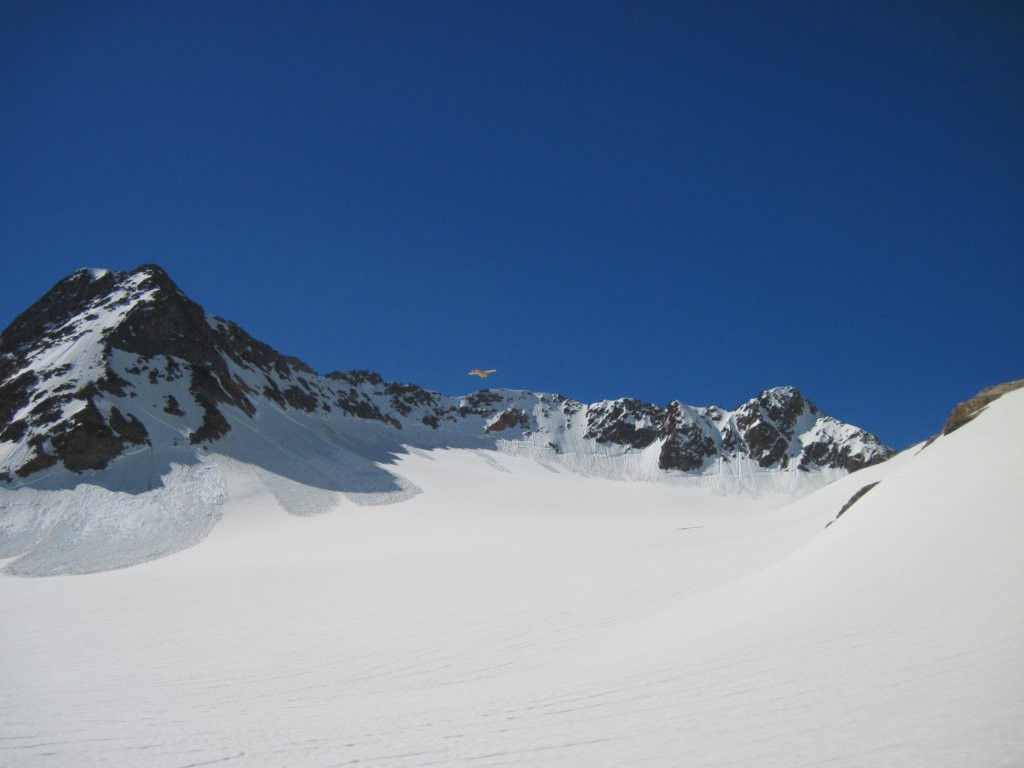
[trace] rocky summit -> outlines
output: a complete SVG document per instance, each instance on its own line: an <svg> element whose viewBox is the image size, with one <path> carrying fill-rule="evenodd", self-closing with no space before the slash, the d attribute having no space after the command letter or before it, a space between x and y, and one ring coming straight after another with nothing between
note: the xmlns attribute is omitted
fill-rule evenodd
<svg viewBox="0 0 1024 768"><path fill-rule="evenodd" d="M691 406L676 400L662 407L628 398L585 404L561 395L489 388L461 397L450 397L414 385L389 382L370 370L339 371L321 375L300 360L277 352L232 322L210 315L182 292L160 266L145 265L131 271L79 270L60 281L0 335L0 481L9 487L46 481L47 487L69 487L92 479L116 487L118 463L130 456L144 456L153 475L170 461L185 462L207 452L245 458L253 454L245 445L261 436L268 450L284 449L276 425L288 419L291 438L315 453L328 445L343 449L376 445L383 454L408 447L480 447L527 453L581 472L602 468L604 474L646 479L708 476L740 466L757 473L844 473L883 461L894 453L872 434L824 414L795 387L771 388L733 409ZM332 478L329 487L345 486L344 479ZM319 471L331 473L329 460Z"/></svg>

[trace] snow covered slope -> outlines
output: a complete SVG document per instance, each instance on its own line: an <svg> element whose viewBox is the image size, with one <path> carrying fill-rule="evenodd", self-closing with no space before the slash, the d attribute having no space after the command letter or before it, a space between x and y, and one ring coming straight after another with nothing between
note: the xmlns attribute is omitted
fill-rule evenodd
<svg viewBox="0 0 1024 768"><path fill-rule="evenodd" d="M531 458L545 466L597 477L670 482L725 491L804 493L850 471L881 462L893 453L869 433L824 415L793 386L770 389L731 411L718 407L692 407L676 401L662 407L626 398L587 405L559 395L487 389L461 397L449 397L411 385L388 382L370 371L334 372L321 377L302 361L280 354L230 322L209 315L187 298L158 266L146 265L128 273L83 269L62 280L0 335L0 557L24 556L8 567L22 574L82 572L133 564L192 545L206 535L220 516L226 466L239 462L255 469L287 509L299 515L329 510L339 499L369 506L407 500L420 489L397 469L406 451L463 448Z"/></svg>
<svg viewBox="0 0 1024 768"><path fill-rule="evenodd" d="M423 491L399 505L367 507L333 496L334 514L288 515L294 492L253 463L218 458L216 487L224 494L223 519L199 545L131 569L35 580L0 574L0 600L8 620L0 623L0 763L14 766L340 766L667 766L1004 767L1024 765L1024 493L1013 477L1023 461L1024 389L992 401L959 429L795 500L790 495L723 495L699 486L620 482L582 475L527 457L474 448L406 451L389 466ZM878 483L837 519L836 514L857 491Z"/></svg>

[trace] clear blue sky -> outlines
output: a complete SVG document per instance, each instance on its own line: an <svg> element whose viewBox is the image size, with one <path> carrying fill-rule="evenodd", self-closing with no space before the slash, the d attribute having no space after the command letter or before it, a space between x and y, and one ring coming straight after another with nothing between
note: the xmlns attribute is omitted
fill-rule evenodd
<svg viewBox="0 0 1024 768"><path fill-rule="evenodd" d="M897 448L936 432L952 404L987 385L1024 374L1024 3L920 2L576 3L6 2L0 21L0 252L3 258L0 327L66 273L82 265L125 269L156 261L200 304L320 370L363 368L453 394L471 391L470 366L499 368L492 385L560 392L588 401L621 396L732 407L767 387L794 383L829 413L871 429Z"/></svg>

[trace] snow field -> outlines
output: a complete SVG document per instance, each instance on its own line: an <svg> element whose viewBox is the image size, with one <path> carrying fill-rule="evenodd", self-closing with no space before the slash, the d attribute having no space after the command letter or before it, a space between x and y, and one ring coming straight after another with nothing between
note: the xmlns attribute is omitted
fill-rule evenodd
<svg viewBox="0 0 1024 768"><path fill-rule="evenodd" d="M226 499L221 519L198 546L132 568L84 576L0 577L0 601L8 618L0 624L0 764L23 766L594 766L1014 766L1024 764L1024 593L1022 493L1012 478L1024 455L1015 435L1024 421L1024 391L1007 394L959 431L794 501L790 495L726 496L707 489L584 477L524 456L472 450L411 451L390 468L423 492L389 506L362 506L340 493L318 499L314 515L290 515L268 484L264 472L242 462L218 461ZM880 483L826 530L839 508L864 484Z"/></svg>

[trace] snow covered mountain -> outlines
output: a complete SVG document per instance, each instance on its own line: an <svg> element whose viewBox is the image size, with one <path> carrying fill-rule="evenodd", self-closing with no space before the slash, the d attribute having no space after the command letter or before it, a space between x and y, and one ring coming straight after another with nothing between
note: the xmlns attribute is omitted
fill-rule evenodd
<svg viewBox="0 0 1024 768"><path fill-rule="evenodd" d="M587 405L560 396L499 389L452 398L360 371L320 376L189 302L158 267L127 273L81 271L64 280L0 335L0 602L13 620L0 622L0 730L10 764L135 766L231 765L531 766L890 766L1012 766L1024 764L1022 495L1013 474L1023 460L1024 380L990 388L956 407L939 435L894 457L874 437L822 414L793 388L771 389L733 410L620 400ZM89 577L15 578L85 573Z"/></svg>
<svg viewBox="0 0 1024 768"><path fill-rule="evenodd" d="M558 395L488 388L464 397L448 397L413 385L388 382L370 371L333 372L322 377L300 360L280 354L230 322L209 315L186 297L159 266L147 265L126 273L83 269L62 280L0 335L0 479L11 486L68 487L84 477L109 487L124 479L150 487L158 478L119 467L140 455L162 473L170 461L184 461L204 450L232 452L241 448L226 437L254 431L276 442L275 423L294 420L337 447L369 439L368 424L380 427L372 442L428 447L502 444L507 450L533 452L583 471L650 479L661 473L696 475L721 474L726 464L748 472L854 470L885 460L892 453L875 436L823 414L793 386L768 390L731 411L716 406L693 407L677 401L663 407L626 398L587 405ZM117 479L96 477L107 469L121 469Z"/></svg>
<svg viewBox="0 0 1024 768"><path fill-rule="evenodd" d="M161 268L149 264L129 272L82 269L62 280L0 334L0 557L20 557L6 568L21 573L87 572L137 563L195 544L211 531L223 508L225 467L232 461L253 469L289 512L306 516L333 508L340 498L363 506L405 501L422 490L394 467L408 451L464 448L529 458L549 468L605 478L655 481L711 488L722 492L805 493L849 472L878 463L893 454L875 436L823 414L794 387L771 388L733 410L674 402L662 407L627 398L587 405L564 396L490 388L453 398L409 384L390 383L370 371L333 372L322 377L300 360L280 354L231 322L210 315L183 294Z"/></svg>
<svg viewBox="0 0 1024 768"><path fill-rule="evenodd" d="M886 767L970 768L1024 766L1024 567L1024 497L1015 475L1024 460L1024 389L980 395L958 410L958 428L799 498L786 494L726 495L675 483L625 483L563 471L530 457L474 448L401 453L389 467L424 490L403 504L366 508L337 497L331 515L288 515L301 490L250 464L214 456L195 473L225 497L221 522L198 545L136 567L79 577L22 579L0 572L0 680L1 764L23 766L309 766L605 768ZM43 573L73 540L78 564L97 562L99 543L121 530L125 548L139 544L109 491L84 484L76 491L5 491L3 518L33 513L66 493L78 500L83 517L65 516L13 570ZM172 476L161 490L117 498L144 498L184 487ZM91 503L108 511L104 521L84 515Z"/></svg>

